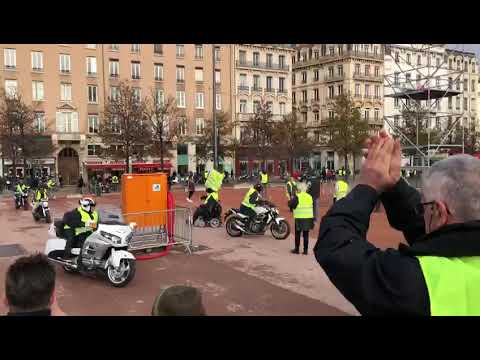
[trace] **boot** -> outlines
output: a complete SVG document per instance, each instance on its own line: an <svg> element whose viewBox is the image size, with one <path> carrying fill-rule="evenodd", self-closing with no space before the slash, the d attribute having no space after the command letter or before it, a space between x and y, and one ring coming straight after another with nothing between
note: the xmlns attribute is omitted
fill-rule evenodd
<svg viewBox="0 0 480 360"><path fill-rule="evenodd" d="M306 249L305 248L302 254L304 255L308 255L308 250Z"/></svg>
<svg viewBox="0 0 480 360"><path fill-rule="evenodd" d="M299 254L299 249L294 249L290 251L291 253L295 254Z"/></svg>

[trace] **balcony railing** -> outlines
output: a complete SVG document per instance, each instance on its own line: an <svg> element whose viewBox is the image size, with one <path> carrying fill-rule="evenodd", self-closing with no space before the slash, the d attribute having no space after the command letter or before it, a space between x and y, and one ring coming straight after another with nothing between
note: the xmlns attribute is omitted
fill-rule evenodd
<svg viewBox="0 0 480 360"><path fill-rule="evenodd" d="M262 92L262 89L263 88L254 86L250 89L253 91L258 92Z"/></svg>
<svg viewBox="0 0 480 360"><path fill-rule="evenodd" d="M249 86L241 85L239 87L238 85L238 90L241 91L247 91L249 90Z"/></svg>
<svg viewBox="0 0 480 360"><path fill-rule="evenodd" d="M268 86L265 90L266 93L275 93L275 89L273 88L268 88Z"/></svg>
<svg viewBox="0 0 480 360"><path fill-rule="evenodd" d="M317 57L319 58L314 58L306 59L301 61L297 61L292 67L295 68L307 66L322 63L336 59L348 57L359 57L371 59L382 60L383 62L384 56L383 51L376 54L370 52L366 53L365 51L361 51L349 50L350 51L345 51L341 54L336 53L333 55L328 54Z"/></svg>
<svg viewBox="0 0 480 360"><path fill-rule="evenodd" d="M270 70L274 70L289 71L289 66L288 66L284 64L269 64L261 62L246 61L237 60L236 62L236 66L239 67L253 68Z"/></svg>
<svg viewBox="0 0 480 360"><path fill-rule="evenodd" d="M327 75L325 76L325 80L326 82L337 81L343 80L345 78L345 74L343 73L341 74Z"/></svg>
<svg viewBox="0 0 480 360"><path fill-rule="evenodd" d="M278 89L278 93L281 94L286 94L287 92L287 90L285 89Z"/></svg>
<svg viewBox="0 0 480 360"><path fill-rule="evenodd" d="M360 72L356 72L353 74L353 78L359 80L367 80L378 81L382 81L383 83L383 79L382 76L378 75L371 74L367 74Z"/></svg>

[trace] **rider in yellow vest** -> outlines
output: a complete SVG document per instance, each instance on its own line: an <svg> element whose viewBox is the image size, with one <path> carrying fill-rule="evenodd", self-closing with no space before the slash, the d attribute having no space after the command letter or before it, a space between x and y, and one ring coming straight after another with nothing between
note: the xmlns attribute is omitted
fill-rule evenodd
<svg viewBox="0 0 480 360"><path fill-rule="evenodd" d="M250 221L256 216L255 207L260 203L262 199L261 192L263 190L263 186L259 183L258 183L251 187L248 191L244 197L241 204L240 209L240 213L248 216Z"/></svg>
<svg viewBox="0 0 480 360"><path fill-rule="evenodd" d="M73 242L79 242L78 246L81 247L86 238L96 229L99 221L99 217L98 212L93 208L97 205L94 200L90 198L83 198L79 200L80 206L77 208L64 214L63 220L65 237L67 242L64 253L64 259L68 259L72 257L71 253L71 249L73 245Z"/></svg>
<svg viewBox="0 0 480 360"><path fill-rule="evenodd" d="M40 206L42 201L48 201L48 197L46 189L42 186L40 186L35 192L34 203L32 211L32 213L35 213L36 212L38 207Z"/></svg>
<svg viewBox="0 0 480 360"><path fill-rule="evenodd" d="M300 240L301 235L303 234L303 254L308 255L309 232L313 227L314 223L313 222L313 199L311 195L307 193L307 184L301 182L298 186L299 192L294 195L289 202L289 207L293 210L293 214L295 221L295 248L291 252L295 254L299 254Z"/></svg>
<svg viewBox="0 0 480 360"><path fill-rule="evenodd" d="M222 210L221 206L219 202L219 193L211 188L206 189L207 196L202 196L201 199L204 199L204 203L198 207L194 213L192 220L194 225L196 221L200 216L204 221L208 221L213 217L217 218L221 220L221 214Z"/></svg>
<svg viewBox="0 0 480 360"><path fill-rule="evenodd" d="M340 177L336 182L335 187L335 191L333 201L334 203L339 200L345 197L347 194L349 190L349 186L347 182L342 178L344 177Z"/></svg>

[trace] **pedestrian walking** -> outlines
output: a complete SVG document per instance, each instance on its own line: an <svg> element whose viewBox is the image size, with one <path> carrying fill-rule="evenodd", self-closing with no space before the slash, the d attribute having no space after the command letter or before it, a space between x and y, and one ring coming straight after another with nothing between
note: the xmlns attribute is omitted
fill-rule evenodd
<svg viewBox="0 0 480 360"><path fill-rule="evenodd" d="M303 254L308 255L309 235L309 231L314 228L313 217L313 200L311 195L306 192L308 185L304 183L298 183L298 191L289 202L289 207L293 210L293 214L295 222L295 247L291 252L295 254L299 254L301 236L303 235Z"/></svg>
<svg viewBox="0 0 480 360"><path fill-rule="evenodd" d="M195 183L192 175L190 175L187 182L186 191L188 191L188 195L186 199L187 201L191 203L193 202L191 199L195 192Z"/></svg>
<svg viewBox="0 0 480 360"><path fill-rule="evenodd" d="M80 194L83 194L83 190L84 184L83 178L81 175L78 180L77 186Z"/></svg>
<svg viewBox="0 0 480 360"><path fill-rule="evenodd" d="M269 184L269 177L267 172L265 172L262 168L259 173L260 177L260 181L263 187L263 192L262 196L266 199L267 199L267 188Z"/></svg>

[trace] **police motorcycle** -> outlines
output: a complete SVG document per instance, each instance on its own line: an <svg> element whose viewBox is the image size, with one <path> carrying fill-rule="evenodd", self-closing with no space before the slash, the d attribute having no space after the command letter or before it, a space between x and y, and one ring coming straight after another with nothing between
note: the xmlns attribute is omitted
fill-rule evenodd
<svg viewBox="0 0 480 360"><path fill-rule="evenodd" d="M227 211L224 217L226 230L231 237L239 237L243 235L264 235L269 228L272 235L275 239L280 240L286 239L290 233L290 225L284 218L280 216L278 209L274 204L263 199L255 208L256 216L251 220L248 226L248 216L241 213L239 209L233 208Z"/></svg>
<svg viewBox="0 0 480 360"><path fill-rule="evenodd" d="M26 186L25 189L25 190L22 194L18 193L15 189L14 200L15 198L15 207L16 209L23 208L24 210L28 210L29 209L28 194L30 187Z"/></svg>
<svg viewBox="0 0 480 360"><path fill-rule="evenodd" d="M48 198L43 198L38 201L37 202L37 206L35 206L35 202L32 203L32 215L35 221L40 221L41 219L45 219L45 222L48 224L52 223L52 220L50 211L48 203Z"/></svg>
<svg viewBox="0 0 480 360"><path fill-rule="evenodd" d="M60 220L55 221L50 227L48 232L49 238L46 244L45 253L51 262L62 265L63 269L68 273L79 273L86 276L105 275L109 283L115 287L124 287L133 279L136 271L136 260L133 254L128 251L128 247L133 235L133 230L137 224L133 223L127 224L121 221L120 216L112 214L108 214L105 216L101 216L99 224L88 224L95 230L84 242L82 248L73 246L71 252L74 257L68 260L63 259L66 242L63 231L63 222Z"/></svg>

